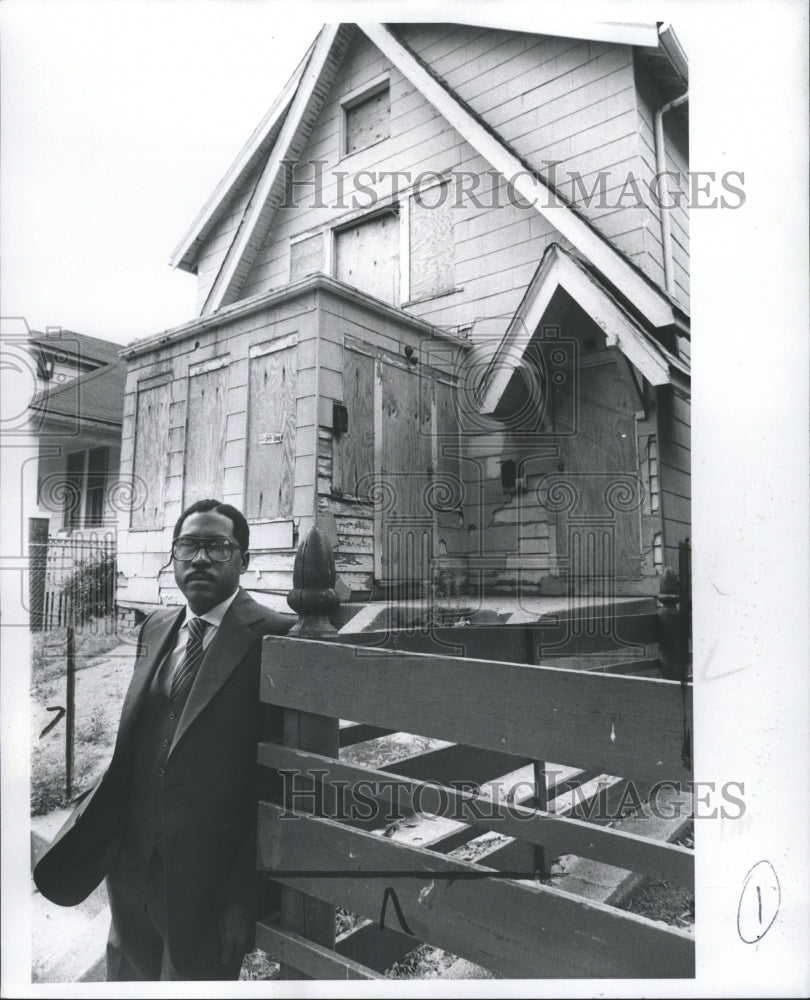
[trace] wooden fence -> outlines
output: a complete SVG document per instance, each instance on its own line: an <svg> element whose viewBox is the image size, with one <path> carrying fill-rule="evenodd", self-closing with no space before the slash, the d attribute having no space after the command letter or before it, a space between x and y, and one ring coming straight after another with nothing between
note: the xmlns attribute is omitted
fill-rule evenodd
<svg viewBox="0 0 810 1000"><path fill-rule="evenodd" d="M258 925L257 944L282 962L283 978L373 979L423 941L506 977L693 977L695 944L690 933L562 890L542 880L552 858L570 854L692 887L695 861L691 850L605 825L604 817L584 820L554 811L563 781L545 780L553 771L585 787L595 775L613 775L614 788L633 785L647 792L660 781L684 787L691 778L691 686L671 680L415 652L295 638L268 637L264 641L261 697L275 708L276 739L260 743L258 761L268 769L268 794L260 805L258 867L280 888L279 910ZM451 742L373 767L348 762L346 748L390 732L404 732ZM382 820L423 811L452 817L419 845L398 841ZM514 800L480 785L495 777L528 771L530 790ZM352 932L336 940L335 906L364 919ZM451 850L483 843L473 861L450 855ZM491 847L477 838L494 831L502 835Z"/></svg>

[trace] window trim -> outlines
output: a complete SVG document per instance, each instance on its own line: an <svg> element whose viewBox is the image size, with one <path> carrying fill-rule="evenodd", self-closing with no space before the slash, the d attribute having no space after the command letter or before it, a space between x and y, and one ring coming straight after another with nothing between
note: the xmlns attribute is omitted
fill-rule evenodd
<svg viewBox="0 0 810 1000"><path fill-rule="evenodd" d="M89 447L77 449L66 454L65 481L67 494L62 513L62 530L69 532L91 528L103 527L108 519L106 513L106 491L109 474L111 449L109 445L94 445ZM104 458L103 465L105 470L101 473L102 485L102 501L98 520L91 523L88 520L88 511L90 467L90 452L103 452ZM70 459L82 455L81 470L77 476L79 483L79 501L74 512L69 502L73 484L76 480L70 478L68 468Z"/></svg>

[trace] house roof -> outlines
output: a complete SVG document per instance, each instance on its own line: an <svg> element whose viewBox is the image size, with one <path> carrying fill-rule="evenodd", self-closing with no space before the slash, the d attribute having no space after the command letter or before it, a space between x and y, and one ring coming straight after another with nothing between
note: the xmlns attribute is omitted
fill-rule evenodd
<svg viewBox="0 0 810 1000"><path fill-rule="evenodd" d="M59 386L41 391L32 400L30 407L44 415L118 426L122 426L126 366L117 356L114 362L107 364Z"/></svg>
<svg viewBox="0 0 810 1000"><path fill-rule="evenodd" d="M201 312L208 315L235 300L255 255L267 235L280 194L282 161L304 145L336 72L353 25L325 25L267 117L238 158L184 238L171 261L175 266L195 271L199 246L266 149L270 155L257 183ZM387 25L363 23L357 26L435 107L463 137L501 173L514 179L514 186L593 265L640 310L651 325L659 328L680 322L683 312L679 305L565 199L492 128L477 115L430 66L424 63ZM541 33L593 38L637 46L642 55L662 59L674 79L686 73L686 59L669 25L602 24L584 30L570 19L560 18L553 22L547 20L530 25Z"/></svg>
<svg viewBox="0 0 810 1000"><path fill-rule="evenodd" d="M605 333L607 346L617 348L651 385L674 384L688 390L690 378L689 366L667 349L643 327L596 275L575 256L557 244L551 244L547 249L515 314L505 322L506 328L482 381L478 402L483 413L494 414L506 392L509 384L537 330L541 327L555 293L561 288L582 308Z"/></svg>
<svg viewBox="0 0 810 1000"><path fill-rule="evenodd" d="M59 328L58 332L47 332L31 331L29 339L32 345L56 352L62 353L69 357L84 362L95 362L99 364L109 364L116 361L122 345L110 341L69 330Z"/></svg>

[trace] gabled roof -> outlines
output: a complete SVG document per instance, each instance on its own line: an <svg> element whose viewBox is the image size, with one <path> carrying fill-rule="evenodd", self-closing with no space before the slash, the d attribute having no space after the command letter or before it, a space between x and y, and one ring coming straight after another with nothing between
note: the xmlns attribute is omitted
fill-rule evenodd
<svg viewBox="0 0 810 1000"><path fill-rule="evenodd" d="M546 251L517 311L510 321L488 370L483 378L478 403L483 414L494 414L535 333L541 326L552 299L558 289L563 289L593 320L605 334L607 346L617 347L652 386L671 383L687 388L689 381L689 367L648 333L582 262L557 244L551 244Z"/></svg>
<svg viewBox="0 0 810 1000"><path fill-rule="evenodd" d="M83 362L95 362L99 364L108 364L117 361L121 345L111 341L60 328L58 331L47 332L31 331L29 338L31 345L43 348L51 352L58 352Z"/></svg>
<svg viewBox="0 0 810 1000"><path fill-rule="evenodd" d="M323 28L307 56L260 127L184 239L173 257L174 265L195 271L197 249L243 180L249 164L255 163L265 146L272 147L265 169L251 196L202 309L205 316L234 301L258 251L267 236L281 192L282 162L303 148L348 43L352 25L328 25ZM463 100L386 25L361 23L357 26L443 116L449 124L526 198L644 317L653 328L679 324L683 315L682 307L593 226L591 222L557 192L539 172L523 160L496 131L479 117ZM570 21L558 19L545 33L597 38L640 47L647 54L661 50L672 63L673 36L669 26L608 24L594 26L594 30L584 32Z"/></svg>
<svg viewBox="0 0 810 1000"><path fill-rule="evenodd" d="M36 395L30 404L30 408L46 416L68 418L80 422L87 421L121 427L123 418L123 407L126 372L125 364L119 359L54 388L44 390Z"/></svg>

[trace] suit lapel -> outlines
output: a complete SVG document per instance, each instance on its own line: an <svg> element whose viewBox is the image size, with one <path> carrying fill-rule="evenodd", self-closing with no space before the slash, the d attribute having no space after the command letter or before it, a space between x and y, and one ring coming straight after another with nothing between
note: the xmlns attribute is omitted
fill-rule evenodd
<svg viewBox="0 0 810 1000"><path fill-rule="evenodd" d="M236 667L248 652L257 638L257 634L250 626L261 618L260 609L245 591L241 590L228 610L213 640L207 650L193 683L170 749L171 753L186 731L220 689Z"/></svg>
<svg viewBox="0 0 810 1000"><path fill-rule="evenodd" d="M184 607L162 613L159 620L151 622L141 639L141 649L134 668L133 676L126 694L123 706L117 741L117 745L125 743L128 739L149 685L155 672L169 648L175 633L175 629L184 615Z"/></svg>

